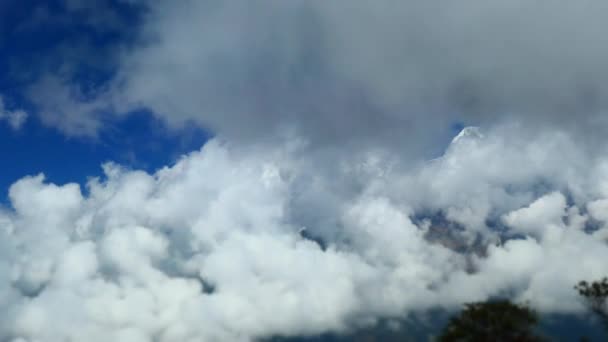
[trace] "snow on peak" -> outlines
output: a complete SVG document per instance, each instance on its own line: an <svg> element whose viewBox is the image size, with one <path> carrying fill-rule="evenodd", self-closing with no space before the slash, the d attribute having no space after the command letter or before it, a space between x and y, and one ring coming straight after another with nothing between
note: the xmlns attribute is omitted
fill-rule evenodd
<svg viewBox="0 0 608 342"><path fill-rule="evenodd" d="M460 133L453 138L450 144L445 152L444 156L451 155L460 151L475 148L478 144L484 137L481 128L474 126L469 126L462 129Z"/></svg>
<svg viewBox="0 0 608 342"><path fill-rule="evenodd" d="M459 143L465 141L477 140L483 138L484 136L482 133L480 128L475 126L470 126L463 129L462 129L460 133L452 139L452 144Z"/></svg>

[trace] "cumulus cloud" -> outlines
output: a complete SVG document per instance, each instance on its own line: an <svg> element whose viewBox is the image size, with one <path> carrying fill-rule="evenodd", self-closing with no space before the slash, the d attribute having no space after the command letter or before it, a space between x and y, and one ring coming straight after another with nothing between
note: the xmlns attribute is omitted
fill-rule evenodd
<svg viewBox="0 0 608 342"><path fill-rule="evenodd" d="M31 341L87 340L152 341L247 340L278 335L289 336L348 331L374 323L378 318L398 318L432 308L453 308L461 303L505 294L549 312L576 312L582 308L572 287L578 280L602 276L608 272L605 224L589 234L587 209L605 202L605 195L594 191L594 185L606 181L605 174L594 170L604 164L600 161L580 168L549 162L530 164L537 152L560 148L563 135L539 137L527 151L505 143L499 132L457 140L442 158L412 170L388 154L366 152L360 155L345 155L335 162L331 176L317 170L318 166L299 144L270 147L245 147L215 140L177 162L152 174L106 163L103 177L89 180L85 194L77 184L56 185L46 182L43 175L23 178L10 188L11 207L0 212L2 235L2 307L6 308L0 329L2 338ZM431 241L428 234L442 224L432 212L443 212L460 225L455 235L465 243L473 236L481 236L483 249L479 254L454 250L446 237ZM530 191L530 182L545 177L552 191ZM575 144L570 147L561 158L581 156ZM511 162L521 166L518 173L502 168ZM487 227L482 222L496 220L501 226ZM567 183L575 174L582 184ZM325 209L310 210L314 202Z"/></svg>

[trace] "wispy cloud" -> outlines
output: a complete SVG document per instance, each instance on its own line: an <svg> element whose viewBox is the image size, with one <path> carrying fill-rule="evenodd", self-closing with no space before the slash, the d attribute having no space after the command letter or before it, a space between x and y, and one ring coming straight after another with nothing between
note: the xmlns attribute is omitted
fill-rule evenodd
<svg viewBox="0 0 608 342"><path fill-rule="evenodd" d="M14 131L20 130L23 125L26 121L28 117L28 113L23 110L19 109L14 109L10 110L6 108L4 100L2 96L0 96L0 122L3 121L9 125Z"/></svg>

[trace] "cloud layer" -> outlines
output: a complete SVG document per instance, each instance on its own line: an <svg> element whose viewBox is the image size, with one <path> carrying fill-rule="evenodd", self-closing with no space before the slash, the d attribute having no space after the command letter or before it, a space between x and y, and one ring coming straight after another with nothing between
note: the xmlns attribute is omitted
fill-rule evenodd
<svg viewBox="0 0 608 342"><path fill-rule="evenodd" d="M10 188L11 207L0 214L2 250L0 305L5 308L0 337L24 341L58 341L68 338L95 341L154 341L247 340L275 335L292 336L353 329L371 324L378 318L399 318L431 308L453 308L461 303L501 295L528 301L541 310L555 312L576 312L582 308L572 287L578 280L602 276L608 272L606 240L608 235L604 210L608 196L605 158L576 163L582 153L561 134L542 136L524 148L505 143L505 132L496 131L482 137L465 137L454 142L443 157L412 171L389 155L375 152L344 156L320 172L316 161L299 152L305 147L294 144L271 148L243 147L211 140L202 150L183 157L177 164L150 174L106 163L103 179L91 179L84 194L77 184L56 185L45 182L43 175L21 179ZM431 242L428 232L445 228L435 215L420 215L436 211L461 227L451 233L459 243L472 244L475 239L482 241L476 253L452 250L447 234ZM565 165L552 156L558 152L571 163ZM544 183L546 187L534 189L534 183ZM598 222L589 233L590 221ZM516 172L508 167L521 165Z"/></svg>
<svg viewBox="0 0 608 342"><path fill-rule="evenodd" d="M249 143L294 133L320 146L381 144L418 156L436 152L442 147L454 122L486 126L517 121L532 129L562 129L584 135L589 146L599 143L606 129L607 67L608 53L603 44L603 24L608 13L608 7L600 0L552 4L524 1L473 1L466 4L406 1L397 4L385 2L261 1L230 4L202 1L158 1L120 1L122 7L145 8L124 34L128 39L103 48L103 60L95 62L95 48L79 48L77 55L87 56L80 62L68 48L65 65L44 75L30 87L29 96L38 107L43 121L71 136L95 136L108 122L132 110L147 108L177 129L194 122L217 134ZM116 22L101 15L113 12L103 0L95 3L96 12L76 1L69 1L66 8L77 11L86 9L88 14L99 12L101 16L87 21L103 32L117 30ZM79 65L93 66L97 63L104 74L112 70L109 82L94 85L76 82Z"/></svg>
<svg viewBox="0 0 608 342"><path fill-rule="evenodd" d="M242 1L127 1L146 7L141 23L134 25L135 39L110 51L113 74L108 82L87 88L65 73L47 74L31 85L29 94L42 121L71 136L94 136L114 118L145 107L176 129L193 123L207 128L217 137L183 159L152 174L107 163L102 177L91 179L84 190L75 184L51 185L43 175L24 177L9 189L10 206L0 212L0 307L6 308L0 321L0 340L23 341L248 341L271 336L290 336L349 331L385 319L399 319L433 308L453 309L464 302L504 295L550 312L579 312L582 307L572 286L578 281L607 275L608 165L605 149L608 50L602 40L608 5L598 0L551 3L520 1L472 1L464 3L270 0ZM452 125L478 123L485 129L469 128L448 146ZM79 1L68 1L69 10L96 13ZM1 107L0 118L14 116Z"/></svg>
<svg viewBox="0 0 608 342"><path fill-rule="evenodd" d="M550 3L522 1L476 1L456 3L404 1L399 3L356 1L265 1L230 4L207 1L144 1L147 11L139 25L134 43L115 49L116 75L110 87L100 89L101 100L91 101L92 108L81 107L78 116L66 110L67 120L63 125L99 118L100 109L122 112L141 107L149 108L175 126L193 121L232 139L255 139L268 138L289 129L322 145L336 143L358 143L406 144L412 150L430 148L455 120L484 126L514 120L539 128L550 126L584 131L587 136L601 137L606 127L607 69L608 51L603 43L603 24L608 14L608 7L602 0ZM77 95L71 100L82 102ZM93 131L100 128L87 124Z"/></svg>

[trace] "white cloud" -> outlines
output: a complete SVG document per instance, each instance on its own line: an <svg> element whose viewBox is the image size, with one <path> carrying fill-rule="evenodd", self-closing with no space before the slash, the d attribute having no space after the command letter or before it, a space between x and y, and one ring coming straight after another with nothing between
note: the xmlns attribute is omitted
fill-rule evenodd
<svg viewBox="0 0 608 342"><path fill-rule="evenodd" d="M544 233L546 229L559 228L563 227L563 221L566 215L566 198L560 193L552 193L541 198L532 203L529 207L520 209L512 212L505 216L504 220L507 225L514 227L519 231L527 235L531 234Z"/></svg>
<svg viewBox="0 0 608 342"><path fill-rule="evenodd" d="M516 300L528 300L542 311L571 312L582 309L572 287L577 281L607 275L605 229L589 235L581 228L587 218L578 209L602 199L592 191L606 176L595 170L602 161L579 168L576 159L582 156L576 145L560 150L562 159L574 161L567 167L547 155L541 163L533 163L539 150L548 152L567 141L561 134L541 136L526 148L502 143L505 131L492 131L479 143L449 149L443 159L412 169L385 153L345 155L319 169L318 156L301 153L301 147L240 146L211 140L202 150L183 157L177 164L152 174L105 164L103 179L91 179L85 196L75 183L59 186L45 182L43 176L23 178L10 189L11 208L0 212L2 293L0 305L5 308L0 337L47 341L63 340L190 341L210 340L245 341L276 334L288 336L347 330L372 323L380 317L396 317L437 307L453 308L463 302L509 293ZM497 236L483 221L502 217L507 225L502 236L522 236L497 245L490 243L480 256L460 254L446 247L449 241L429 242L425 237L429 225L415 225L413 218L423 209L455 212L450 217L463 225L463 240L476 235ZM531 192L529 186L544 176L554 191L578 189L572 205L560 192ZM302 226L321 243L301 237ZM505 167L511 164L520 165L516 173Z"/></svg>

